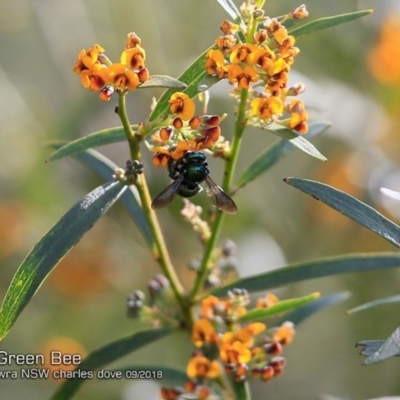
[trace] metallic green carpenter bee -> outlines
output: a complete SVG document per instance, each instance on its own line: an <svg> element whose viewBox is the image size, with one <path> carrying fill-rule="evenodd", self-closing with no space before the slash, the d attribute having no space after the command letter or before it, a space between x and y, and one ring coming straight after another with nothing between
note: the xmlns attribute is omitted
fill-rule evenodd
<svg viewBox="0 0 400 400"><path fill-rule="evenodd" d="M198 151L188 151L181 159L177 160L170 159L168 165L169 175L173 182L156 197L152 203L152 209L159 209L167 206L171 204L177 194L183 197L191 197L199 193L202 189L200 185L205 180L206 188L206 192L212 204L222 211L233 214L237 212L237 206L228 194L224 192L222 188L215 183L211 178L205 154Z"/></svg>

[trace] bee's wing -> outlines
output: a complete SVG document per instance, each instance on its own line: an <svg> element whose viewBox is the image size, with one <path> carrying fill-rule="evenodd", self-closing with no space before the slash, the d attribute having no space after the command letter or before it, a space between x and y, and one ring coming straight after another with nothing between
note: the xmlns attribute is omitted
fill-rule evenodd
<svg viewBox="0 0 400 400"><path fill-rule="evenodd" d="M236 205L229 195L224 192L223 189L214 182L208 174L205 179L207 196L209 196L212 204L222 211L228 213L233 214L237 212L237 207Z"/></svg>
<svg viewBox="0 0 400 400"><path fill-rule="evenodd" d="M175 197L183 180L184 177L182 174L167 187L160 193L159 193L153 201L151 205L152 209L159 209L167 206L171 204Z"/></svg>

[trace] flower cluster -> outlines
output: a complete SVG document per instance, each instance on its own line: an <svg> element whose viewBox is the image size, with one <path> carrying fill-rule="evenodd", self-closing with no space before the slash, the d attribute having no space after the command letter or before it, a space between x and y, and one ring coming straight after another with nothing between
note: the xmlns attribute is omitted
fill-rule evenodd
<svg viewBox="0 0 400 400"><path fill-rule="evenodd" d="M161 325L174 326L178 326L180 322L180 311L176 303L171 289L169 280L163 274L157 274L153 279L148 280L147 291L147 295L139 290L135 290L127 296L127 304L126 313L128 317L138 319L142 322L157 327Z"/></svg>
<svg viewBox="0 0 400 400"><path fill-rule="evenodd" d="M117 91L121 93L130 90L135 90L138 86L149 78L149 72L145 66L144 62L146 57L145 50L140 46L141 40L135 33L131 32L127 36L126 48L121 54L119 63L112 63L105 54L104 48L97 44L86 50L84 49L79 52L78 59L73 69L80 77L82 85L92 91L99 91L100 100L109 101L113 93Z"/></svg>
<svg viewBox="0 0 400 400"><path fill-rule="evenodd" d="M192 393L205 386L211 388L211 382L218 380L224 372L237 381L242 381L250 377L259 378L266 382L282 374L285 360L281 355L283 346L287 345L292 342L294 335L294 328L292 322L285 322L281 326L267 330L266 324L258 322L244 323L239 322L248 312L246 308L250 301L247 291L242 289L234 289L228 293L228 299L224 300L211 296L204 298L201 303L199 317L193 325L192 334L192 341L197 348L187 365L186 373L190 379L185 388L187 392L189 387L193 388ZM257 308L269 307L278 302L278 298L270 293L257 301ZM168 397L164 396L163 399L173 400L179 397ZM179 390L173 388L180 394ZM205 399L209 397L198 397Z"/></svg>
<svg viewBox="0 0 400 400"><path fill-rule="evenodd" d="M295 58L299 53L299 49L295 46L295 38L288 34L287 30L283 24L289 18L297 19L306 17L307 13L303 5L279 21L275 18L264 17L263 10L259 9L254 5L244 4L241 10L246 22L246 29L227 20L221 24L222 35L216 39L217 49L210 50L206 57L205 69L209 75L213 75L221 79L226 78L239 89L249 89L250 99L250 105L248 115L249 122L255 124L266 124L275 120L283 125L300 133L306 133L308 129L307 123L308 114L302 101L298 99L287 100L287 96L295 96L304 91L304 85L300 83L292 87L288 87L289 72Z"/></svg>
<svg viewBox="0 0 400 400"><path fill-rule="evenodd" d="M187 94L180 92L175 92L169 100L171 117L151 138L155 144L151 150L156 153L153 159L154 165L167 167L169 159L178 160L188 151L201 150L210 148L220 139L221 131L219 125L221 118L216 115L200 115L194 116L195 110L195 105L193 100Z"/></svg>
<svg viewBox="0 0 400 400"><path fill-rule="evenodd" d="M201 218L202 208L199 206L192 203L187 199L183 199L184 206L181 212L182 218L192 225L194 231L199 233L199 236L202 243L206 243L209 238L211 234L210 228L208 223Z"/></svg>
<svg viewBox="0 0 400 400"><path fill-rule="evenodd" d="M237 247L235 242L230 239L224 239L220 246L216 246L210 257L208 268L208 272L204 288L209 289L220 286L225 282L228 282L238 278L237 269L237 261L236 257ZM193 259L189 262L189 268L194 271L198 271L201 265L202 260L201 257ZM200 222L196 221L196 216L192 216L194 221L190 221L194 226L193 222L198 223L198 225L192 228L200 233L200 238L202 241L202 232L201 227L205 231L204 227L199 224L204 224L204 221ZM198 209L198 206L191 205L187 206L188 202L186 198L184 201L185 207L181 210L181 215L185 214L189 214L190 210L194 208Z"/></svg>

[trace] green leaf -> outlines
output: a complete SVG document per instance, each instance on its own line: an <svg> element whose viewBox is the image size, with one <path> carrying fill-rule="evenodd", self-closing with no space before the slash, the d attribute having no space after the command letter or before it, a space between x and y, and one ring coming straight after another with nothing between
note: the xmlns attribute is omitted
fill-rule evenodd
<svg viewBox="0 0 400 400"><path fill-rule="evenodd" d="M315 20L293 29L289 30L288 34L298 37L303 36L312 32L332 27L355 20L362 17L372 14L375 11L372 9L367 9L369 10L364 10L350 13L327 17Z"/></svg>
<svg viewBox="0 0 400 400"><path fill-rule="evenodd" d="M126 140L126 136L123 127L117 127L99 131L88 135L70 142L59 149L55 152L49 157L48 161L52 161L58 159L78 153L93 147L97 147ZM132 129L136 130L138 125L133 125Z"/></svg>
<svg viewBox="0 0 400 400"><path fill-rule="evenodd" d="M116 369L111 371L121 371L124 377L127 372L132 371L146 371L157 372L161 371L162 375L162 378L152 378L163 383L163 385L176 386L182 386L188 381L188 377L185 371L180 370L173 368L165 366L160 366L138 365L133 365L135 366L130 366Z"/></svg>
<svg viewBox="0 0 400 400"><path fill-rule="evenodd" d="M292 151L295 147L290 141L284 140L279 140L262 153L247 167L238 180L236 184L236 188L241 188L264 173L278 162L284 156ZM304 137L307 140L323 132L330 127L330 123L324 122L310 124L309 131Z"/></svg>
<svg viewBox="0 0 400 400"><path fill-rule="evenodd" d="M207 74L198 85L198 91L200 92L204 92L208 90L220 81L219 77L216 75L209 75Z"/></svg>
<svg viewBox="0 0 400 400"><path fill-rule="evenodd" d="M186 89L181 91L186 94L191 98L195 97L199 93L198 85L204 78L207 74L205 68L206 54L215 46L211 46L198 57L178 79L187 85ZM169 112L169 104L168 102L172 94L177 91L173 89L167 89L162 95L158 101L156 106L152 112L150 116L150 121L153 121L157 119L164 119L168 116Z"/></svg>
<svg viewBox="0 0 400 400"><path fill-rule="evenodd" d="M125 206L133 220L145 239L149 246L152 247L154 240L152 232L147 218L141 206L140 198L136 187L132 185L122 194L121 199L120 199ZM74 156L91 168L106 180L112 180L115 170L118 166L102 154L92 149L77 154Z"/></svg>
<svg viewBox="0 0 400 400"><path fill-rule="evenodd" d="M373 208L346 193L327 185L314 181L295 178L285 178L284 181L290 185L310 195L315 199L324 203L374 232L396 246L400 248L400 227L385 217Z"/></svg>
<svg viewBox="0 0 400 400"><path fill-rule="evenodd" d="M138 89L152 87L162 87L166 88L183 89L187 87L187 85L183 82L179 81L179 80L169 76L165 75L152 75L150 76L149 76L148 80L144 82L138 86Z"/></svg>
<svg viewBox="0 0 400 400"><path fill-rule="evenodd" d="M300 308L293 311L289 314L284 316L277 324L278 325L286 321L292 321L296 326L312 315L317 312L330 306L335 305L346 300L351 296L350 292L341 292L323 296L308 304Z"/></svg>
<svg viewBox="0 0 400 400"><path fill-rule="evenodd" d="M384 344L385 341L381 340L364 340L366 341L361 341L356 343L355 347L357 347L362 346L363 348L360 353L360 355L367 356L369 356L373 354L378 351L380 347ZM396 356L400 356L400 350L394 355Z"/></svg>
<svg viewBox="0 0 400 400"><path fill-rule="evenodd" d="M79 365L76 370L83 371L94 371L135 351L172 333L172 330L168 328L162 328L160 329L152 329L139 332L111 343L89 354ZM51 398L53 400L66 400L71 398L85 381L86 380L77 378L75 379L67 379L58 389Z"/></svg>
<svg viewBox="0 0 400 400"><path fill-rule="evenodd" d="M236 288L242 288L252 292L264 291L268 289L285 285L290 283L344 273L377 270L400 267L400 253L380 252L382 253L365 253L331 257L291 265L265 273L245 278L239 279L227 285L212 289L209 293L218 296L226 296L228 290Z"/></svg>
<svg viewBox="0 0 400 400"><path fill-rule="evenodd" d="M246 314L239 318L239 322L249 322L256 321L280 314L285 313L291 310L296 309L309 303L315 300L320 296L320 292L316 292L309 295L299 298L284 300L272 305L267 308L256 308L247 312Z"/></svg>
<svg viewBox="0 0 400 400"><path fill-rule="evenodd" d="M142 209L139 195L136 187L131 185L123 194L121 198L122 203L124 204L133 220L148 244L151 247L153 243L153 235L146 216ZM89 149L74 155L76 158L96 172L106 181L112 180L115 170L118 166L105 156L93 149ZM66 142L54 141L56 142L48 142L47 145L52 148L61 148Z"/></svg>
<svg viewBox="0 0 400 400"><path fill-rule="evenodd" d="M384 360L390 358L399 354L400 350L400 327L398 327L382 345L377 351L370 355L368 357L363 363L365 365L373 364Z"/></svg>
<svg viewBox="0 0 400 400"><path fill-rule="evenodd" d="M296 147L307 154L322 161L327 161L326 157L321 154L309 141L302 136L299 135L293 131L276 123L272 123L259 127L262 129L272 133L276 135L289 142Z"/></svg>
<svg viewBox="0 0 400 400"><path fill-rule="evenodd" d="M16 272L7 292L0 311L0 340L7 334L19 315L39 288L50 272L82 237L113 204L127 188L120 183L114 181L105 184L92 191L66 213L47 233L33 248Z"/></svg>
<svg viewBox="0 0 400 400"><path fill-rule="evenodd" d="M347 311L346 314L350 315L355 313L373 308L377 306L400 302L400 295L394 295L396 296L392 296L384 298L369 302L359 306Z"/></svg>
<svg viewBox="0 0 400 400"><path fill-rule="evenodd" d="M232 0L216 0L234 21L242 21L242 17L240 12L235 5Z"/></svg>

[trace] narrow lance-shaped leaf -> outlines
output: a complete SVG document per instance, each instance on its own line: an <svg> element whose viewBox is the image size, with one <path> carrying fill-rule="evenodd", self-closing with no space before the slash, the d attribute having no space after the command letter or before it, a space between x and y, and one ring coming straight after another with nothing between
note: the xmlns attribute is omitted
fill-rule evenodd
<svg viewBox="0 0 400 400"><path fill-rule="evenodd" d="M367 356L369 356L375 353L381 348L385 341L383 340L365 340L356 343L355 347L357 347L361 346L362 348L360 355ZM393 356L400 356L400 348L399 351Z"/></svg>
<svg viewBox="0 0 400 400"><path fill-rule="evenodd" d="M316 292L309 295L299 298L293 299L283 300L266 308L258 308L248 311L246 314L239 318L239 322L248 322L255 321L274 316L278 314L282 314L305 305L315 300L320 296L320 292Z"/></svg>
<svg viewBox="0 0 400 400"><path fill-rule="evenodd" d="M121 196L121 200L127 209L132 218L148 244L152 247L153 241L153 236L146 216L140 204L140 199L136 187L131 185ZM112 179L115 171L118 166L105 156L93 149L88 149L88 150L75 154L75 157L100 175L103 179L107 181ZM51 142L46 144L53 148L59 148L64 145L64 142Z"/></svg>
<svg viewBox="0 0 400 400"><path fill-rule="evenodd" d="M400 227L373 208L348 194L325 184L309 180L294 178L285 178L284 181L288 184L310 195L315 199L324 203L374 232L396 246L400 248Z"/></svg>
<svg viewBox="0 0 400 400"><path fill-rule="evenodd" d="M223 9L227 12L230 17L234 20L238 18L241 18L241 15L235 4L234 4L232 0L216 0L218 4L220 4Z"/></svg>
<svg viewBox="0 0 400 400"><path fill-rule="evenodd" d="M344 273L377 270L400 267L400 253L382 253L365 253L325 258L317 260L300 263L288 266L262 274L240 279L224 286L212 289L209 293L218 296L226 296L228 291L237 288L242 288L251 292L264 291L268 289L285 285L290 283Z"/></svg>
<svg viewBox="0 0 400 400"><path fill-rule="evenodd" d="M246 29L246 25L244 23L242 16L240 12L232 0L216 0L221 6L236 23L240 24L240 25L242 29Z"/></svg>
<svg viewBox="0 0 400 400"><path fill-rule="evenodd" d="M105 184L92 191L66 213L47 233L34 247L20 266L15 274L7 292L0 311L0 340L6 335L22 311L51 271L82 237L122 194L127 188L120 183L114 181Z"/></svg>
<svg viewBox="0 0 400 400"><path fill-rule="evenodd" d="M138 89L152 87L174 88L175 89L183 89L187 87L188 86L184 83L175 78L165 75L152 75L150 76L149 76L148 80L144 82L138 86Z"/></svg>
<svg viewBox="0 0 400 400"><path fill-rule="evenodd" d="M125 338L120 339L105 346L89 354L79 365L76 370L83 371L94 371L135 351L172 333L172 330L168 328L161 328L159 329L153 329L139 332ZM76 379L67 379L59 388L50 399L52 400L66 400L71 398L85 381L85 379L74 378Z"/></svg>
<svg viewBox="0 0 400 400"><path fill-rule="evenodd" d="M377 351L369 356L363 363L365 365L376 363L392 357L397 355L400 351L400 327L398 327L382 345Z"/></svg>
<svg viewBox="0 0 400 400"><path fill-rule="evenodd" d="M314 145L302 136L291 130L276 123L272 123L259 127L262 129L272 133L291 143L291 144L307 154L322 161L327 161L326 157L319 152Z"/></svg>
<svg viewBox="0 0 400 400"><path fill-rule="evenodd" d="M285 321L290 321L297 325L299 324L315 313L326 308L337 304L346 300L350 298L351 294L350 292L340 292L323 296L295 310L281 318L277 325L281 324Z"/></svg>
<svg viewBox="0 0 400 400"><path fill-rule="evenodd" d="M353 314L357 312L364 311L378 306L385 305L393 303L397 303L400 302L400 295L394 295L396 296L392 296L384 298L383 298L363 304L347 311L346 314L348 315Z"/></svg>
<svg viewBox="0 0 400 400"><path fill-rule="evenodd" d="M147 218L141 206L140 198L136 186L130 185L126 191L122 194L121 199L136 225L151 248L154 241L152 232ZM113 176L115 170L118 166L102 154L94 150L90 149L84 152L76 154L76 156L79 160L86 164L90 167L106 180L110 180Z"/></svg>
<svg viewBox="0 0 400 400"><path fill-rule="evenodd" d="M303 25L290 30L288 33L298 38L299 37L320 30L325 29L349 22L362 17L372 14L375 10L369 9L367 10L357 11L355 12L333 16L323 18L312 21Z"/></svg>
<svg viewBox="0 0 400 400"><path fill-rule="evenodd" d="M234 192L241 188L269 170L272 167L287 154L291 152L296 147L289 141L282 139L275 143L258 156L256 158L245 170L237 181L236 188L233 192ZM330 123L324 122L319 122L310 125L308 133L303 137L307 140L325 131L330 125Z"/></svg>
<svg viewBox="0 0 400 400"><path fill-rule="evenodd" d="M48 161L52 161L81 152L90 148L97 147L126 140L126 135L123 127L117 127L98 131L70 142L64 145L51 155L48 159ZM137 129L137 125L132 125L132 129L135 130Z"/></svg>
<svg viewBox="0 0 400 400"><path fill-rule="evenodd" d="M199 92L204 92L208 90L213 86L220 81L219 77L216 75L209 75L207 74L201 81L198 85L198 88Z"/></svg>

